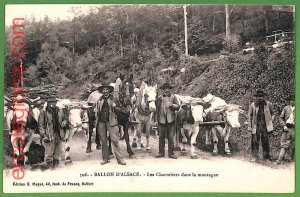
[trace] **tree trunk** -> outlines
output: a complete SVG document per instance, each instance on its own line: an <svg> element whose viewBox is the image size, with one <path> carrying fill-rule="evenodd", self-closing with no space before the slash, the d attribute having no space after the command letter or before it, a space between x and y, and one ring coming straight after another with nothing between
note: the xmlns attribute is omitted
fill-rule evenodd
<svg viewBox="0 0 300 197"><path fill-rule="evenodd" d="M230 16L229 11L227 3L225 6L226 20L226 37L229 37L231 33L230 32Z"/></svg>
<svg viewBox="0 0 300 197"><path fill-rule="evenodd" d="M123 46L122 39L122 35L120 33L120 47L121 57L123 57Z"/></svg>
<svg viewBox="0 0 300 197"><path fill-rule="evenodd" d="M214 4L213 16L212 27L212 28L213 33L216 29L215 28L215 8L216 8Z"/></svg>
<svg viewBox="0 0 300 197"><path fill-rule="evenodd" d="M133 49L134 51L136 47L135 46L135 36L136 38L134 31L132 33L132 41Z"/></svg>
<svg viewBox="0 0 300 197"><path fill-rule="evenodd" d="M280 12L278 11L276 11L276 21L277 21L276 25L277 29L280 29L279 19L280 17Z"/></svg>
<svg viewBox="0 0 300 197"><path fill-rule="evenodd" d="M265 25L265 34L266 36L269 32L269 25L268 22L269 24L268 19L268 14L267 13L268 11L266 7L264 9Z"/></svg>
<svg viewBox="0 0 300 197"><path fill-rule="evenodd" d="M187 16L186 5L183 6L184 12L184 22L185 36L185 55L188 55L188 44L187 29L187 18L186 14Z"/></svg>
<svg viewBox="0 0 300 197"><path fill-rule="evenodd" d="M241 17L242 29L242 33L244 34L245 29L244 18L243 13Z"/></svg>

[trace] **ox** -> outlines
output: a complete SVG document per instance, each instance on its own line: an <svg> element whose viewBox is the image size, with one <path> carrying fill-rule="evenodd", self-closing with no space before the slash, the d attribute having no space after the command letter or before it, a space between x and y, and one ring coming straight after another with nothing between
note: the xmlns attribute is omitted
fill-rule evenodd
<svg viewBox="0 0 300 197"><path fill-rule="evenodd" d="M211 126L211 130L214 144L213 153L214 156L218 154L218 150L217 143L218 145L218 140L217 131L220 135L220 136L224 138L225 148L225 153L230 156L231 152L228 145L229 137L232 128L240 128L239 118L239 114L244 112L240 108L240 106L232 104L228 104L228 105L216 108L207 114L208 118L207 117L207 121L214 121L222 123L220 124L216 124ZM211 139L205 139L207 140L205 141L209 140Z"/></svg>
<svg viewBox="0 0 300 197"><path fill-rule="evenodd" d="M150 133L151 122L153 114L156 110L156 106L155 101L156 103L157 89L157 85L153 86L149 86L144 82L143 82L138 93L136 103L135 116L137 124L137 128L134 130L134 134L132 146L135 147L137 144L137 150L141 150L143 146L141 142L141 132L144 127L146 128L146 151L151 151L151 148L149 143ZM138 140L135 139L138 138Z"/></svg>
<svg viewBox="0 0 300 197"><path fill-rule="evenodd" d="M204 110L204 118L208 117L205 115L209 113L212 111L216 108L224 106L228 105L227 104L224 100L211 94L206 94L208 95L201 99L205 104L206 105L210 105L209 107ZM205 133L206 139L205 143L206 145L210 145L211 143L210 138L210 134L209 130L206 129Z"/></svg>
<svg viewBox="0 0 300 197"><path fill-rule="evenodd" d="M14 165L27 165L29 162L28 158L30 146L33 140L34 134L38 129L38 124L33 113L34 108L30 106L35 102L41 98L33 99L24 98L20 95L16 97L16 102L13 102L12 100L5 96L4 116L5 120L5 126L9 133L11 142L13 149L13 159Z"/></svg>
<svg viewBox="0 0 300 197"><path fill-rule="evenodd" d="M181 106L177 114L176 122L177 128L176 130L180 129L183 139L182 138L183 148L181 149L181 153L182 157L187 155L186 148L187 140L188 142L187 137L191 137L191 158L193 159L197 159L197 155L195 149L196 143L196 139L198 135L199 131L199 124L204 121L203 120L203 110L202 101L201 99L185 96L175 95L181 105ZM178 146L179 140L179 132L177 132L175 141L177 146ZM187 130L187 134L186 136L186 132Z"/></svg>
<svg viewBox="0 0 300 197"><path fill-rule="evenodd" d="M89 133L88 116L87 111L80 108L72 108L72 106L69 110L69 120L70 124L69 127L70 127L64 139L64 143L65 159L65 163L67 164L72 163L69 152L70 152L70 146L72 138L77 132L82 132L82 130L85 134L85 137L88 142L89 137Z"/></svg>
<svg viewBox="0 0 300 197"><path fill-rule="evenodd" d="M72 100L67 99L63 99L58 101L56 105L59 109L58 118L61 126L62 124L64 129L65 127L65 133L63 139L63 150L62 150L64 157L64 161L66 165L71 164L72 162L70 155L70 146L72 138L76 132L84 131L87 140L88 138L88 125L87 121L82 121L87 118L87 114L86 110L82 110L81 107L81 103L75 102L70 101ZM44 110L46 109L47 103L45 103L44 106Z"/></svg>

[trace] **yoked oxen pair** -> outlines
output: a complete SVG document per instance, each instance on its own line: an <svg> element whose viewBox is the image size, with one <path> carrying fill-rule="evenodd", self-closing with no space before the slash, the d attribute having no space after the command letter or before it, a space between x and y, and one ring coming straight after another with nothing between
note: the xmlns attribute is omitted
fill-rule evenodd
<svg viewBox="0 0 300 197"><path fill-rule="evenodd" d="M206 145L210 144L210 134L212 134L214 144L213 155L218 155L218 150L217 146L218 142L217 132L219 132L220 136L224 137L225 147L225 154L231 154L228 144L230 133L232 128L240 128L239 118L239 114L243 112L238 105L231 104L227 104L224 100L218 97L217 97L210 94L202 99L200 98L195 98L188 96L175 95L181 104L181 108L177 113L177 128L181 130L183 146L182 150L182 155L186 155L185 145L187 142L187 137L185 131L188 131L188 136L191 137L191 158L198 158L195 151L196 139L200 129L199 125L205 125L206 129ZM179 134L177 131L175 143L177 147L179 143ZM203 122L203 117L205 117L205 122Z"/></svg>
<svg viewBox="0 0 300 197"><path fill-rule="evenodd" d="M149 86L144 82L143 82L137 95L136 106L136 108L134 112L134 115L138 124L136 125L136 129L134 129L134 134L132 146L137 148L137 150L141 150L143 146L141 142L141 133L145 126L146 134L146 151L151 151L151 147L149 143L150 134L150 130L152 118L156 109L157 86L157 85L153 86Z"/></svg>
<svg viewBox="0 0 300 197"><path fill-rule="evenodd" d="M38 124L37 119L34 118L38 115L33 113L34 111L38 114L38 110L33 103L37 101L41 98L33 99L25 98L19 94L17 97L12 100L4 95L5 100L4 111L5 129L9 132L4 135L10 135L10 138L13 149L13 164L14 166L18 165L21 166L29 164L28 156L29 154L29 149L34 137L34 133L38 131Z"/></svg>

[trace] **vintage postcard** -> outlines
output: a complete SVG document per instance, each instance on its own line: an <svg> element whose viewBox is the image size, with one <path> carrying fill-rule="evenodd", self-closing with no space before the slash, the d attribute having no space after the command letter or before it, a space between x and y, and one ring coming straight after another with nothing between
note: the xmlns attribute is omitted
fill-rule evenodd
<svg viewBox="0 0 300 197"><path fill-rule="evenodd" d="M222 193L295 193L295 79L296 57L295 52L296 12L295 5L247 4L5 4L4 68L3 145L3 193L136 192L199 192Z"/></svg>

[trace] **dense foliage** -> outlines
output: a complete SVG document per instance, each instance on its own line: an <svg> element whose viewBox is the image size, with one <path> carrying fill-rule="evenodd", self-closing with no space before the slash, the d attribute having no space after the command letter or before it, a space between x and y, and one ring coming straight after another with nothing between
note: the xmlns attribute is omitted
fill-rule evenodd
<svg viewBox="0 0 300 197"><path fill-rule="evenodd" d="M51 21L47 16L41 22L29 17L25 25L26 53L25 64L27 68L25 86L34 86L59 82L67 86L71 82L80 85L84 82L99 82L115 78L121 74L126 75L133 72L137 81L144 80L154 80L160 78L159 74L161 69L171 67L178 67L184 57L184 26L182 5L109 5L111 6L92 7L88 13L82 13L79 8L71 10L75 16L71 21L63 20ZM224 49L230 52L236 52L242 44L248 41L258 41L266 35L277 29L292 30L293 22L291 13L273 11L270 6L230 6L230 25L232 36L225 39L225 14L223 5L188 5L187 10L188 38L189 54L193 56L207 55L219 52ZM15 63L11 58L11 33L10 28L6 27L6 74L5 87L9 87L11 78L10 69ZM172 79L173 72L164 80Z"/></svg>

